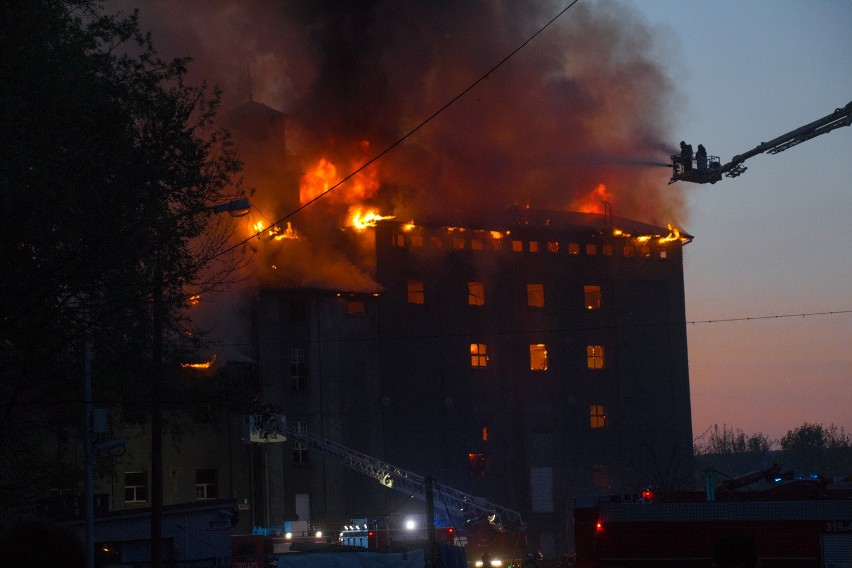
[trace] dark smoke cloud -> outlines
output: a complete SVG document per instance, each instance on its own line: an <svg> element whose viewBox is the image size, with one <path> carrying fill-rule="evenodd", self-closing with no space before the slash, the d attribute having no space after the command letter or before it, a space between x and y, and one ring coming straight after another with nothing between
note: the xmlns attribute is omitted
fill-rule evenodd
<svg viewBox="0 0 852 568"><path fill-rule="evenodd" d="M472 91L379 161L382 188L374 200L412 219L446 210L460 212L500 210L515 203L541 208L570 209L574 199L605 183L616 215L659 224L685 222L682 201L666 187L668 172L658 167L637 168L638 163L664 160L674 88L664 69L654 32L630 9L617 1L580 2ZM204 2L149 0L141 5L142 26L150 29L163 55L192 55L191 74L224 88L226 108L252 98L287 113L287 148L306 168L325 155L346 169L365 139L377 153L401 137L467 87L565 7L563 3L502 1L350 1L208 0ZM269 208L276 201L274 188L263 188L258 198ZM131 4L110 3L127 9Z"/></svg>

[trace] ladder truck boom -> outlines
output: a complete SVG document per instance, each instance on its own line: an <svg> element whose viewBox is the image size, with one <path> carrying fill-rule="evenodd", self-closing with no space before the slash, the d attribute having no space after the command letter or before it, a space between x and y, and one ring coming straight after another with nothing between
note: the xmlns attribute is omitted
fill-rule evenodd
<svg viewBox="0 0 852 568"><path fill-rule="evenodd" d="M403 469L321 437L299 431L294 426L286 425L283 431L285 435L311 449L319 451L336 458L343 464L379 481L384 486L416 497L421 500L427 500L426 480L424 476ZM495 516L503 523L510 523L519 527L524 526L520 513L437 482L432 481L432 488L435 497L440 497L449 509L456 511L472 511L484 516Z"/></svg>
<svg viewBox="0 0 852 568"><path fill-rule="evenodd" d="M714 183L724 177L737 177L748 169L742 164L746 160L761 153L776 154L801 143L839 128L852 124L852 101L844 107L839 108L830 114L775 138L767 142L763 142L750 150L735 156L727 164L722 164L718 157L697 154L693 156L691 146L686 146L687 150L671 155L672 176L668 184L678 181L687 181L695 183ZM680 143L683 149L685 143Z"/></svg>

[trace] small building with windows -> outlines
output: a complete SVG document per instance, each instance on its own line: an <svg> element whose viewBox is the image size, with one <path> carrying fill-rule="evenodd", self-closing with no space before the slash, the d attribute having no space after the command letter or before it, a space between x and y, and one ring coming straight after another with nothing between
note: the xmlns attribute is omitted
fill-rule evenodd
<svg viewBox="0 0 852 568"><path fill-rule="evenodd" d="M515 209L498 218L409 223L383 220L370 230L375 240L375 289L351 291L343 281L337 290L280 286L268 281L260 292L256 319L259 371L267 401L280 405L291 424L371 456L520 512L528 526L529 541L551 558L571 550L573 497L579 494L633 492L648 484L675 488L692 482L692 441L683 275L683 248L692 238L676 231L604 215ZM255 462L266 473L261 506L274 525L295 518L317 522L376 516L422 506L327 457L290 442L261 446Z"/></svg>

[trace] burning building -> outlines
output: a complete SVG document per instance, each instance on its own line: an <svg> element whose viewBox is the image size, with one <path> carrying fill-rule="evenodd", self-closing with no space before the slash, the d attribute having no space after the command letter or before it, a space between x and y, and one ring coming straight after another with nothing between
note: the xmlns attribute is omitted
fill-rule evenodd
<svg viewBox="0 0 852 568"><path fill-rule="evenodd" d="M257 314L258 361L267 399L280 405L291 425L521 512L528 523L530 539L550 555L567 549L572 498L577 493L631 491L644 484L671 486L690 481L692 445L681 250L691 237L674 231L604 215L511 208L499 217L416 223L383 220L366 229L349 231L353 239L374 238L374 287L354 290L265 284L260 292ZM404 497L293 441L264 447L269 513L273 519L309 518L317 521L381 515L400 507Z"/></svg>
<svg viewBox="0 0 852 568"><path fill-rule="evenodd" d="M691 237L662 226L684 218L682 196L665 193L667 171L649 169L649 156L670 154L668 130L676 101L656 34L628 6L618 2L580 3L555 21L551 2L374 2L339 4L215 1L200 12L192 3L149 2L148 13L171 46L192 53L202 70L241 99L247 63L259 98L286 110L286 115L250 99L227 117L245 165L255 217L247 241L254 250L253 315L226 318L230 327L253 323L239 343L243 358L257 363L265 401L281 406L289 424L524 513L532 541L550 555L566 549L572 495L594 491L633 491L641 484L675 485L688 476L692 447L684 304L682 250ZM383 515L402 507L400 495L292 441L251 446L251 521L271 526L291 519L342 522L350 518ZM240 500L247 497L241 487L229 493ZM613 211L651 224L613 217Z"/></svg>

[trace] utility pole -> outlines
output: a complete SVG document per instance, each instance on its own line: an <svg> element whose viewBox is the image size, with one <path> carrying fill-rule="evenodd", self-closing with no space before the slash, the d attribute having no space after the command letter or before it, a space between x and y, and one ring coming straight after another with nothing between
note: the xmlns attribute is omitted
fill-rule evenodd
<svg viewBox="0 0 852 568"><path fill-rule="evenodd" d="M93 434L92 381L91 356L92 345L90 341L86 341L84 345L84 450L85 472L85 498L86 502L85 511L85 524L86 568L94 568L94 484L93 479L94 475L93 460Z"/></svg>
<svg viewBox="0 0 852 568"><path fill-rule="evenodd" d="M425 497L427 508L427 513L426 517L428 541L429 553L429 557L427 565L432 568L438 567L438 548L436 544L434 514L434 501L433 478L428 475L425 480Z"/></svg>

